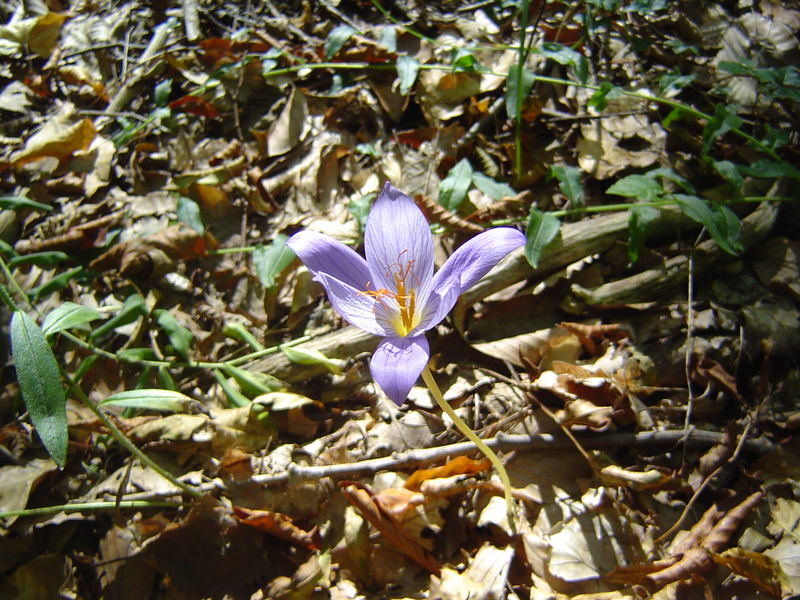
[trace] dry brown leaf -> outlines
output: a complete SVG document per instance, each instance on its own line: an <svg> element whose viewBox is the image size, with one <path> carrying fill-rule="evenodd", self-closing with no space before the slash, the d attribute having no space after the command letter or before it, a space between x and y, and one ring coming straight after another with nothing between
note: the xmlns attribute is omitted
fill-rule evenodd
<svg viewBox="0 0 800 600"><path fill-rule="evenodd" d="M404 555L420 566L432 573L436 574L440 573L441 565L437 558L409 535L403 527L399 525L391 514L385 512L368 487L351 482L341 482L340 487L348 502L371 524L380 532L384 540L390 547Z"/></svg>
<svg viewBox="0 0 800 600"><path fill-rule="evenodd" d="M716 563L726 567L736 574L746 578L769 593L778 596L790 593L790 585L787 577L781 568L778 562L760 552L755 552L736 547L719 554L712 553L712 558Z"/></svg>
<svg viewBox="0 0 800 600"><path fill-rule="evenodd" d="M10 158L14 167L18 169L31 162L44 158L52 157L58 159L59 163L64 163L74 152L85 150L89 147L96 134L95 128L91 120L86 118L74 123L69 116L61 115L47 121L45 125L27 141L24 148L12 154Z"/></svg>
<svg viewBox="0 0 800 600"><path fill-rule="evenodd" d="M235 517L242 523L284 540L294 545L311 550L315 550L319 548L318 530L316 526L309 531L305 531L296 526L288 515L266 510L252 510L236 506L233 509Z"/></svg>
<svg viewBox="0 0 800 600"><path fill-rule="evenodd" d="M484 471L490 468L491 464L487 459L483 459L477 460L462 456L458 456L450 460L444 465L427 469L418 470L411 474L404 484L405 488L410 490L419 491L422 483L428 480L438 478L446 478L455 475L472 475L476 473Z"/></svg>

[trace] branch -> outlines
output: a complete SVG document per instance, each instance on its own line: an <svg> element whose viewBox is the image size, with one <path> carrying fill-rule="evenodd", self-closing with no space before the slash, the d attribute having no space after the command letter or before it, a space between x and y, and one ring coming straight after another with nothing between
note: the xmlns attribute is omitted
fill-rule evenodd
<svg viewBox="0 0 800 600"><path fill-rule="evenodd" d="M259 474L250 478L247 482L267 486L277 486L329 477L334 478L353 478L383 471L407 470L423 467L451 456L473 453L478 451L473 442L462 442L443 446L413 450L401 453L396 453L391 456L341 464L308 466L290 463L286 471L279 473ZM590 434L578 436L581 446L587 449L602 449L626 447L664 447L677 446L684 443L694 446L712 446L721 442L725 434L713 431L695 430L688 434L681 429L636 433ZM507 451L519 450L532 451L574 450L574 444L567 439L548 434L518 435L500 434L493 438L485 440L485 444L494 450ZM762 456L773 449L772 443L764 439L748 439L743 447L748 451ZM125 495L126 500L154 499L178 495L182 491L175 489L156 493L144 492ZM202 491L224 490L226 486L219 479L198 487Z"/></svg>

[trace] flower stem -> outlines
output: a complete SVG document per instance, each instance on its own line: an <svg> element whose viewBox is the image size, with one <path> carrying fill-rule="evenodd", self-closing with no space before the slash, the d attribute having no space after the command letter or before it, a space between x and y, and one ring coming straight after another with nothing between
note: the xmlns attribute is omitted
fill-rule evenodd
<svg viewBox="0 0 800 600"><path fill-rule="evenodd" d="M448 416L463 435L472 442L486 457L494 467L502 483L507 507L507 516L510 529L515 535L516 531L515 526L511 483L507 472L498 455L490 448L484 442L457 414L451 406L446 402L427 365L422 372L422 378L439 406Z"/></svg>

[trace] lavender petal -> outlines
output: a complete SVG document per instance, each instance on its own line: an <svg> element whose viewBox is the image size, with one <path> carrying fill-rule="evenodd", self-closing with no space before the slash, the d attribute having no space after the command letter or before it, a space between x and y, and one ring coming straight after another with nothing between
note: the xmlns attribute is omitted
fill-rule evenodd
<svg viewBox="0 0 800 600"><path fill-rule="evenodd" d="M305 230L297 233L288 240L287 244L315 277L320 273L324 273L360 291L366 290L371 277L368 265L364 259L349 247L335 239L320 233Z"/></svg>
<svg viewBox="0 0 800 600"><path fill-rule="evenodd" d="M434 277L431 286L432 293L439 299L438 305L432 296L424 309L425 315L417 330L422 331L429 329L442 320L453 307L459 295L468 289L493 268L505 256L525 243L525 235L518 230L506 227L498 227L484 232L474 237L457 249L448 259Z"/></svg>
<svg viewBox="0 0 800 600"><path fill-rule="evenodd" d="M398 405L402 404L428 361L430 354L428 343L424 335L410 337L389 337L381 341L370 362L370 368L373 379L379 385L386 395Z"/></svg>
<svg viewBox="0 0 800 600"><path fill-rule="evenodd" d="M425 299L433 273L433 248L432 237L429 226L419 208L412 202L410 198L387 183L375 201L369 214L365 230L365 247L366 259L371 272L375 289L383 288L393 292L397 291L394 275L399 272L404 279L405 290L415 287L418 301Z"/></svg>

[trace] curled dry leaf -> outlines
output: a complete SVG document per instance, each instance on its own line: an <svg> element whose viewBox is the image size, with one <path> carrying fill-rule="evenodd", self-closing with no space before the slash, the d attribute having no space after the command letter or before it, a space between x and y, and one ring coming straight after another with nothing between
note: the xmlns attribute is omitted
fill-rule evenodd
<svg viewBox="0 0 800 600"><path fill-rule="evenodd" d="M385 509L382 502L377 500L375 496L367 486L351 482L341 482L340 487L348 502L371 524L380 532L386 544L390 547L404 555L420 566L432 573L439 574L441 570L441 564L435 556L410 535L402 525L396 521L396 517Z"/></svg>
<svg viewBox="0 0 800 600"><path fill-rule="evenodd" d="M447 478L456 475L472 475L486 470L490 468L491 464L487 459L475 460L464 456L460 456L452 459L444 465L427 469L416 470L405 482L405 488L411 490L419 491L422 484L429 480L439 478Z"/></svg>
<svg viewBox="0 0 800 600"><path fill-rule="evenodd" d="M87 118L74 123L68 116L62 115L50 120L35 134L28 140L23 149L12 154L11 161L14 167L18 169L27 164L43 158L56 158L62 164L76 152L86 150L90 145L96 134L96 130L91 120Z"/></svg>
<svg viewBox="0 0 800 600"><path fill-rule="evenodd" d="M258 529L292 544L310 550L315 550L319 548L319 532L316 526L308 532L296 526L288 515L267 510L254 510L238 507L233 507L234 515L241 523Z"/></svg>

